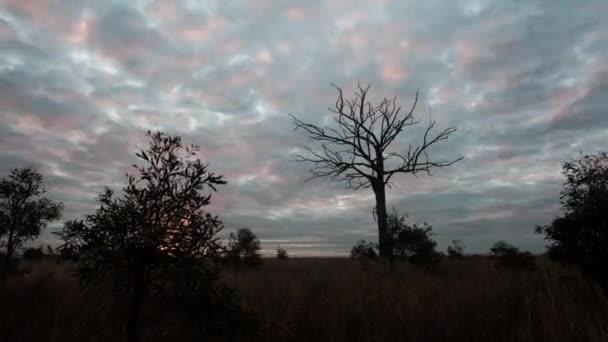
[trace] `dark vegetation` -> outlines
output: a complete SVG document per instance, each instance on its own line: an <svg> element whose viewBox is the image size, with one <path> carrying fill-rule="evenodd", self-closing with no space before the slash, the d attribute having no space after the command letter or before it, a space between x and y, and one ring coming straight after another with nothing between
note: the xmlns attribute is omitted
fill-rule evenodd
<svg viewBox="0 0 608 342"><path fill-rule="evenodd" d="M352 248L350 252L351 258L365 261L368 260L375 259L378 257L377 248L378 250L377 244L363 240L359 240Z"/></svg>
<svg viewBox="0 0 608 342"><path fill-rule="evenodd" d="M305 130L313 140L322 142L321 152L309 149L309 156L297 156L295 160L313 162L313 177L329 176L334 180L345 180L353 188L372 187L376 196L379 243L360 240L351 250L351 259L290 259L286 250L278 247L275 260L261 258L261 242L250 228L239 229L224 240L218 235L224 227L221 218L206 211L214 192L226 181L209 170L209 166L196 157L198 146L182 144L181 138L160 133L149 133L150 145L137 154L138 162L118 193L108 187L97 196L98 209L81 219L67 221L57 235L64 243L58 248L23 248L25 243L38 237L48 223L61 217L62 205L46 198L43 176L32 168L13 169L0 183L0 246L3 252L0 273L0 341L203 341L388 341L608 341L608 276L605 268L608 261L608 156L604 153L581 156L562 165L566 180L561 198L563 213L548 225L535 227L548 241L547 256L536 256L504 241L495 242L488 256L467 256L462 241L454 240L445 253L438 251L431 225L407 223L408 217L396 210L386 213L385 189L394 174L428 172L433 168L448 166L456 161L430 160L427 152L432 145L447 138L456 128L447 128L431 138L432 121L425 130L422 144L400 155L387 149L404 128L417 124L411 111L402 117L394 99L385 99L376 107L366 100L369 87L360 89L352 100L344 100L340 89L334 112L339 129L317 127L292 117L297 127Z"/></svg>
<svg viewBox="0 0 608 342"><path fill-rule="evenodd" d="M490 248L490 254L497 259L496 266L505 268L518 269L533 270L536 268L535 259L531 253L526 251L524 252L520 251L518 247L512 245L504 241L498 241Z"/></svg>
<svg viewBox="0 0 608 342"><path fill-rule="evenodd" d="M279 246L277 249L276 253L277 259L282 260L286 260L289 258L288 253L286 249L282 248Z"/></svg>
<svg viewBox="0 0 608 342"><path fill-rule="evenodd" d="M248 228L241 228L236 233L230 233L227 246L224 251L226 259L230 261L238 268L242 266L254 267L259 265L261 262L261 256L260 251L261 249L260 242L256 235Z"/></svg>
<svg viewBox="0 0 608 342"><path fill-rule="evenodd" d="M128 304L125 324L128 341L136 341L140 339L142 309L151 298L164 305L164 310L174 311L197 327L202 335L223 321L217 319L234 311L232 293L219 279L215 256L220 253L221 245L217 236L223 227L219 218L203 210L210 203L211 195L203 192L226 183L221 176L217 176L208 170L208 166L195 157L198 146L183 146L180 138L168 136L161 133L149 133L150 143L148 148L136 154L142 164L134 165L135 173L127 175L127 182L118 196L110 189L106 189L97 197L99 208L83 220L66 222L63 229L56 234L65 242L59 249L73 256L81 283L93 286L100 284L111 283L115 294L125 299Z"/></svg>
<svg viewBox="0 0 608 342"><path fill-rule="evenodd" d="M566 182L561 193L562 215L556 218L549 225L536 227L536 232L544 235L549 244L547 250L550 257L561 262L579 266L585 274L600 282L608 292L608 154L603 152L592 155L581 155L580 158L568 161L563 164L563 173L566 177Z"/></svg>
<svg viewBox="0 0 608 342"><path fill-rule="evenodd" d="M52 221L60 218L62 209L62 203L55 203L44 196L46 192L43 176L33 168L26 168L12 169L8 177L0 179L0 237L4 251L3 259L0 268L0 276L4 277L15 270L13 255L25 243L38 237L43 229Z"/></svg>
<svg viewBox="0 0 608 342"><path fill-rule="evenodd" d="M449 245L446 251L448 256L454 258L461 258L465 256L465 247L461 240L452 240L452 242L450 246Z"/></svg>
<svg viewBox="0 0 608 342"><path fill-rule="evenodd" d="M28 260L40 260L44 258L46 256L44 251L43 251L42 247L35 248L31 247L32 248L28 248L24 249L23 254L22 252L23 259Z"/></svg>
<svg viewBox="0 0 608 342"><path fill-rule="evenodd" d="M235 290L238 304L258 320L254 329L244 329L242 323L226 322L230 335L205 339L211 341L444 341L480 342L493 341L599 342L608 340L608 303L600 288L573 269L568 269L541 257L537 259L538 269L532 272L516 272L494 267L494 261L487 257L466 257L460 260L444 259L432 273L419 266L397 262L392 273L380 261L364 264L346 259L267 259L257 268L224 271L222 275L224 283ZM8 342L33 341L123 341L125 304L108 286L80 287L72 273L74 265L70 263L58 264L50 260L24 264L32 271L21 276L10 278L0 295L0 340ZM197 341L197 329L174 312L165 311L163 301L150 300L144 304L141 320L143 341Z"/></svg>

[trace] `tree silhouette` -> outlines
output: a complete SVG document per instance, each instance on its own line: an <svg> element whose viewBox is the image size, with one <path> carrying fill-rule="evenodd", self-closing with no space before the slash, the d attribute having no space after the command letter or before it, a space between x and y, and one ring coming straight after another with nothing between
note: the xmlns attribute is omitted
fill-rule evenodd
<svg viewBox="0 0 608 342"><path fill-rule="evenodd" d="M22 255L24 259L29 260L38 260L42 259L45 255L44 251L42 250L42 246L36 248L32 247L24 249Z"/></svg>
<svg viewBox="0 0 608 342"><path fill-rule="evenodd" d="M406 222L407 215L402 215L394 209L388 216L388 244L391 248L390 255L391 263L393 258L409 261L413 263L425 263L432 264L439 261L440 255L435 249L437 244L432 238L432 227L425 222L422 227L416 224L410 225Z"/></svg>
<svg viewBox="0 0 608 342"><path fill-rule="evenodd" d="M359 240L351 249L350 253L350 257L354 259L365 260L363 261L370 259L374 259L378 257L376 250L377 248L377 244L371 242L367 242L364 240Z"/></svg>
<svg viewBox="0 0 608 342"><path fill-rule="evenodd" d="M289 258L288 253L286 249L282 248L279 246L277 249L277 259L282 260L286 260Z"/></svg>
<svg viewBox="0 0 608 342"><path fill-rule="evenodd" d="M564 262L579 265L582 269L583 273L598 280L608 289L608 275L605 270L608 260L608 154L603 152L591 155L582 155L577 159L573 159L564 163L562 173L567 177L561 192L562 216L556 217L550 225L536 227L536 232L545 235L545 239L549 241L548 254L551 258Z"/></svg>
<svg viewBox="0 0 608 342"><path fill-rule="evenodd" d="M290 114L296 130L301 128L312 141L320 142L320 150L315 150L306 146L307 154L295 154L295 161L312 163L311 178L328 177L333 181L344 181L351 189L372 188L375 195L380 256L390 257L390 248L388 244L386 195L386 187L396 174L416 174L423 171L429 174L433 168L447 167L462 159L446 160L434 160L429 158L428 152L433 145L448 138L457 128L449 127L432 136L431 132L435 126L435 121L431 120L425 130L420 145L412 145L400 152L393 152L391 146L405 129L418 124L413 114L418 98L418 93L409 112L402 112L395 98L385 98L378 104L373 104L367 99L370 86L362 87L358 83L358 90L351 99L344 99L342 89L334 85L338 92L335 108L328 109L334 114L335 127L319 126L304 122Z"/></svg>
<svg viewBox="0 0 608 342"><path fill-rule="evenodd" d="M232 233L230 235L226 252L228 258L234 262L239 267L241 263L247 266L257 266L261 261L260 248L260 242L256 235L248 228L242 228L237 230L236 234Z"/></svg>
<svg viewBox="0 0 608 342"><path fill-rule="evenodd" d="M452 240L452 244L447 248L447 255L454 258L460 258L464 257L465 252L465 247L461 240Z"/></svg>
<svg viewBox="0 0 608 342"><path fill-rule="evenodd" d="M42 230L52 221L60 218L63 207L62 203L56 203L43 196L47 192L43 176L33 168L12 168L8 177L0 179L0 238L5 246L4 265L4 273L9 271L11 265L14 252L23 245L26 241L34 239L39 236Z"/></svg>
<svg viewBox="0 0 608 342"><path fill-rule="evenodd" d="M490 254L498 259L496 266L504 268L509 268L533 270L536 267L534 257L530 252L524 251L523 252L517 247L502 240L495 243L490 249Z"/></svg>
<svg viewBox="0 0 608 342"><path fill-rule="evenodd" d="M199 312L215 300L207 298L214 293L225 294L213 264L217 250L221 248L217 235L224 226L218 217L205 212L204 208L210 203L211 195L202 193L207 190L216 191L216 186L226 183L221 176L217 176L208 170L208 166L196 157L198 147L194 145L183 146L180 137L172 137L160 132L154 133L148 132L150 140L149 147L135 154L144 165L134 165L136 174L127 174L127 183L118 197L109 187L98 195L99 207L95 213L87 216L84 221L68 221L58 235L65 243L60 247L64 255L72 255L77 257L79 275L84 283L112 280L118 289L129 297L129 310L126 324L128 341L139 340L141 307L150 295L157 294L164 298L179 299L187 303L198 303L194 308Z"/></svg>

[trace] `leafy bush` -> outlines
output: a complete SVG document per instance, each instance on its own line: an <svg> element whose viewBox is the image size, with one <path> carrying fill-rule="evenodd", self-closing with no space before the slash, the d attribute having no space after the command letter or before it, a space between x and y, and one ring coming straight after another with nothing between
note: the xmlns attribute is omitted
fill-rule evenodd
<svg viewBox="0 0 608 342"><path fill-rule="evenodd" d="M598 280L608 290L608 272L604 269L608 263L608 155L605 151L593 155L586 155L564 163L562 167L562 172L567 179L561 194L561 200L563 215L555 218L550 225L536 227L536 232L544 235L549 244L547 248L549 257L560 262L575 264L581 267L584 274Z"/></svg>
<svg viewBox="0 0 608 342"><path fill-rule="evenodd" d="M23 252L23 258L27 260L38 260L42 259L45 255L42 249L42 247L37 247L39 248L26 248Z"/></svg>
<svg viewBox="0 0 608 342"><path fill-rule="evenodd" d="M279 246L277 249L277 259L284 260L288 259L288 254L287 250L284 249Z"/></svg>
<svg viewBox="0 0 608 342"><path fill-rule="evenodd" d="M20 259L14 258L10 258L8 262L6 260L6 253L2 251L0 251L0 260L3 260L3 262L0 262L0 275L15 275L21 272L19 272ZM1 277L0 281L2 281Z"/></svg>
<svg viewBox="0 0 608 342"><path fill-rule="evenodd" d="M363 260L375 259L378 257L377 248L378 248L377 244L371 242L367 242L364 240L359 240L351 249L350 253L350 257L354 259Z"/></svg>
<svg viewBox="0 0 608 342"><path fill-rule="evenodd" d="M236 234L231 233L228 242L225 253L227 258L231 261L235 263L238 267L242 264L246 266L257 266L261 263L260 246L260 242L256 235L248 228L242 228L237 230Z"/></svg>
<svg viewBox="0 0 608 342"><path fill-rule="evenodd" d="M398 211L394 210L388 216L389 247L390 245L393 257L402 260L406 260L414 264L422 264L430 266L437 264L443 255L435 250L437 243L430 237L434 235L432 232L432 227L425 222L421 227L416 224L410 225L406 223L407 215L400 215Z"/></svg>
<svg viewBox="0 0 608 342"><path fill-rule="evenodd" d="M447 248L447 254L449 257L456 258L460 258L464 257L465 253L464 254L465 247L461 240L452 240L452 244Z"/></svg>
<svg viewBox="0 0 608 342"><path fill-rule="evenodd" d="M524 252L520 251L519 248L504 241L498 241L490 248L491 255L497 258L496 266L504 268L517 269L533 270L536 268L535 259L531 253L526 251Z"/></svg>
<svg viewBox="0 0 608 342"><path fill-rule="evenodd" d="M221 176L217 176L208 170L208 165L196 157L197 145L183 146L180 137L168 136L161 132L155 133L147 132L151 140L148 148L137 153L142 165L134 165L136 172L128 175L126 184L119 195L107 187L97 198L99 206L96 212L81 220L66 222L62 231L57 234L64 242L60 249L63 255L76 257L79 277L84 284L114 283L117 294L124 295L128 301L128 316L126 321L127 341L137 341L140 334L140 319L144 305L152 296L163 299L166 308L172 305L185 309L189 307L187 317L195 320L193 324L208 328L206 317L221 304L232 305L225 297L224 285L220 281L215 263L217 252L221 247L217 235L224 227L219 218L205 211L211 200L210 190L215 191L217 186L226 183ZM193 307L185 305L194 301L200 304Z"/></svg>

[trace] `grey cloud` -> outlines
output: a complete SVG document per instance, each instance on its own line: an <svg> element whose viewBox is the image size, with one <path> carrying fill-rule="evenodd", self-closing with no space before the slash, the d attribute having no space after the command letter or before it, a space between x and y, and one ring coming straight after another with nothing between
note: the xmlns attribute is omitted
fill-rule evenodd
<svg viewBox="0 0 608 342"><path fill-rule="evenodd" d="M595 75L595 79L589 86L589 88L584 95L569 106L555 118L551 124L551 129L570 130L584 130L590 127L600 128L604 128L608 127L608 100L606 96L608 93L608 72L603 72Z"/></svg>
<svg viewBox="0 0 608 342"><path fill-rule="evenodd" d="M430 221L443 248L451 239L461 238L471 251L483 252L497 239L505 239L537 252L542 250L543 241L532 233L534 225L543 223L559 212L560 163L581 149L588 152L601 148L606 137L605 112L606 75L601 63L608 55L608 39L602 19L608 12L606 5L585 1L575 5L546 0L509 2L495 0L450 2L440 1L380 1L376 4L338 0L285 2L161 1L41 2L32 7L20 6L18 1L0 9L0 159L3 175L12 167L34 164L50 177L51 195L66 203L66 218L77 218L95 209L95 195L105 184L118 189L135 158L134 151L145 144L146 129L162 129L201 146L201 155L215 172L225 174L229 183L214 195L212 210L222 216L229 231L246 225L258 232L269 252L279 244L299 254L345 254L358 238L375 239L372 191L353 192L327 180L306 181L308 165L289 162L292 149L308 143L300 132L293 132L287 113L318 124L327 119L336 94L331 81L350 91L358 80L372 83L373 98L397 96L406 109L417 89L421 89L417 117L425 124L429 106L440 127L457 124L459 131L445 144L436 147L435 157L465 157L464 161L431 177L398 177L389 193L389 204L411 214L411 221ZM398 143L419 142L420 132L413 130ZM42 238L50 240L57 223Z"/></svg>

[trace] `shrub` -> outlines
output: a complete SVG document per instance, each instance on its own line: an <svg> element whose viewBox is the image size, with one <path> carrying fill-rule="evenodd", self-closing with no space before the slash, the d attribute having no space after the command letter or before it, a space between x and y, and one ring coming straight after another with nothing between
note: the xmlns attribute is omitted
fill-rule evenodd
<svg viewBox="0 0 608 342"><path fill-rule="evenodd" d="M284 260L288 259L288 255L287 250L284 249L279 246L277 249L277 259Z"/></svg>
<svg viewBox="0 0 608 342"><path fill-rule="evenodd" d="M135 174L127 174L127 181L119 195L107 187L97 198L99 208L83 220L67 221L58 235L64 242L60 249L64 255L76 257L78 274L83 284L98 285L109 282L115 284L116 294L122 295L129 302L126 323L127 341L138 341L141 329L140 324L144 305L152 296L163 299L166 307L177 304L188 311L186 317L193 319L193 323L203 328L210 327L205 316L216 311L219 305L232 305L214 264L216 251L221 248L217 235L223 228L222 220L204 210L211 202L211 196L208 192L225 183L222 176L217 176L208 170L208 165L195 156L198 149L196 145L184 146L180 137L168 136L161 132L155 133L148 132L150 146L136 154L142 165L135 165ZM197 301L197 306L185 305Z"/></svg>
<svg viewBox="0 0 608 342"><path fill-rule="evenodd" d="M425 222L421 227L416 224L410 225L406 223L407 215L400 215L398 211L394 210L388 216L389 243L392 251L392 257L402 260L406 260L414 264L423 264L432 266L438 263L443 255L435 250L437 243L430 237L434 235L432 232L432 227Z"/></svg>
<svg viewBox="0 0 608 342"><path fill-rule="evenodd" d="M375 259L378 257L377 248L378 248L377 244L371 242L367 242L364 240L359 240L352 248L350 252L350 257L354 259L363 260Z"/></svg>
<svg viewBox="0 0 608 342"><path fill-rule="evenodd" d="M27 260L39 260L43 258L44 256L44 252L42 251L42 247L37 247L39 248L26 248L23 252L23 258Z"/></svg>
<svg viewBox="0 0 608 342"><path fill-rule="evenodd" d="M520 251L518 247L512 245L504 241L498 241L490 248L491 255L497 258L496 266L504 268L517 269L533 270L536 268L535 259L531 253L526 251L524 252Z"/></svg>
<svg viewBox="0 0 608 342"><path fill-rule="evenodd" d="M238 268L242 263L246 266L257 266L261 263L260 246L260 242L256 235L248 228L242 228L237 230L236 234L231 233L229 238L228 245L225 252L227 258L236 264Z"/></svg>
<svg viewBox="0 0 608 342"><path fill-rule="evenodd" d="M461 240L452 240L452 244L447 248L447 254L449 257L456 258L460 258L464 257L464 253L465 247Z"/></svg>

